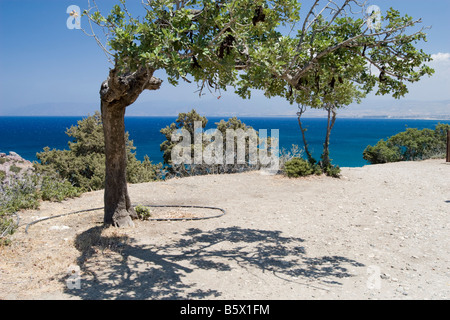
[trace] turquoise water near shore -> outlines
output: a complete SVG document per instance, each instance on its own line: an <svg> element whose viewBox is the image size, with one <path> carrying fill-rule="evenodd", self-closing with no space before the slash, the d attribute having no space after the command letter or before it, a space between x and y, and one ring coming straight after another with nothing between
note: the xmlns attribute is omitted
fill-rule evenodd
<svg viewBox="0 0 450 320"><path fill-rule="evenodd" d="M408 128L434 128L439 122L450 124L448 120L377 119L354 119L338 118L331 134L330 152L333 163L343 167L360 167L368 164L362 157L362 152L369 144L374 145L381 139L385 139ZM69 138L65 133L66 129L75 124L84 117L0 117L0 152L14 151L26 159L32 161L36 160L36 153L41 151L46 146L57 149L68 149ZM135 144L137 158L143 160L144 156L148 155L153 163L162 162L162 154L159 147L165 138L160 132L162 128L175 121L176 117L127 117L125 121L126 128ZM242 121L256 130L267 129L270 136L270 129L279 129L280 148L290 149L293 143L303 148L303 142L296 118L273 118L239 117ZM306 134L310 148L316 158L320 158L326 130L326 119L320 118L303 119L303 126L308 129ZM207 117L209 121L207 128L212 128L216 122L229 118Z"/></svg>

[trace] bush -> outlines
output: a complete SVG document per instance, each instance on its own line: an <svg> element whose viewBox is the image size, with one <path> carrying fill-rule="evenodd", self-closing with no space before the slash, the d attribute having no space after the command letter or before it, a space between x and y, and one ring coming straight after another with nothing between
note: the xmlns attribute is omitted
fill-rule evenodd
<svg viewBox="0 0 450 320"><path fill-rule="evenodd" d="M302 158L294 157L294 158L288 161L284 164L284 173L289 177L297 178L298 177L307 176L313 174L315 171L315 169L309 162Z"/></svg>
<svg viewBox="0 0 450 320"><path fill-rule="evenodd" d="M405 131L395 135L386 140L382 139L374 146L369 145L363 152L363 158L373 164L386 163L391 162L421 160L436 157L444 157L446 150L446 142L447 132L450 128L450 124L443 124L439 123L434 130L428 129L419 130L414 128L410 128Z"/></svg>
<svg viewBox="0 0 450 320"><path fill-rule="evenodd" d="M328 176L334 177L335 178L339 178L340 176L340 167L336 165L337 166L330 165L329 166L323 169L324 173Z"/></svg>
<svg viewBox="0 0 450 320"><path fill-rule="evenodd" d="M151 212L149 208L145 206L141 205L139 205L135 207L135 211L139 218L139 219L144 220L148 220L151 216Z"/></svg>
<svg viewBox="0 0 450 320"><path fill-rule="evenodd" d="M32 173L25 173L19 177L17 176L10 178L8 183L0 183L0 244L4 245L9 243L6 237L14 233L17 226L12 216L18 211L28 209L38 209L40 205L40 200L61 201L70 197L75 197L80 195L80 190L74 187L67 181L63 181L57 177L42 176Z"/></svg>
<svg viewBox="0 0 450 320"><path fill-rule="evenodd" d="M42 180L40 190L41 199L45 201L55 201L59 202L64 200L68 198L73 198L77 197L81 195L81 189L74 187L68 180L61 181L53 177L46 176Z"/></svg>
<svg viewBox="0 0 450 320"><path fill-rule="evenodd" d="M5 184L1 185L0 190L0 215L5 215L14 213L22 209L35 209L39 207L39 196L37 182L37 177L29 175L27 175L19 179L15 178L10 180L9 184Z"/></svg>
<svg viewBox="0 0 450 320"><path fill-rule="evenodd" d="M363 158L373 164L382 163L394 162L401 161L401 155L398 149L390 147L386 141L382 139L374 146L368 146L363 152Z"/></svg>
<svg viewBox="0 0 450 320"><path fill-rule="evenodd" d="M20 173L21 172L21 168L13 164L13 165L10 166L10 171L11 171L16 174Z"/></svg>
<svg viewBox="0 0 450 320"><path fill-rule="evenodd" d="M330 164L329 166L323 168L315 162L311 162L299 157L295 157L290 160L286 161L283 168L283 173L289 177L292 178L302 177L310 175L318 175L325 174L332 177L336 178L340 178L340 170L339 166L334 166Z"/></svg>
<svg viewBox="0 0 450 320"><path fill-rule="evenodd" d="M74 140L68 143L70 150L51 150L47 146L42 152L37 154L37 157L40 162L35 164L36 171L50 175L56 175L63 179L68 181L74 186L84 191L98 190L104 188L105 174L105 151L103 129L100 112L96 112L93 116L90 116L78 122L77 126L73 126L65 133ZM160 179L162 164L153 165L147 156L143 162L136 159L135 153L131 152L136 149L126 133L127 162L127 181L131 183L137 183L153 181Z"/></svg>

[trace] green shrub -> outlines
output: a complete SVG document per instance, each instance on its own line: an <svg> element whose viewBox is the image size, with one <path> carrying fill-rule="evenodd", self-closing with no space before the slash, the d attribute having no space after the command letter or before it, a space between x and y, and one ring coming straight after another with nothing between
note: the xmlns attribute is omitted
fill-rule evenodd
<svg viewBox="0 0 450 320"><path fill-rule="evenodd" d="M315 168L306 160L302 158L295 157L285 163L284 166L284 172L288 177L292 177L294 178L303 176L307 176L312 174L315 173Z"/></svg>
<svg viewBox="0 0 450 320"><path fill-rule="evenodd" d="M340 167L336 165L337 166L330 165L329 166L323 169L324 173L328 176L334 177L335 178L339 178L340 176L340 171L341 173Z"/></svg>
<svg viewBox="0 0 450 320"><path fill-rule="evenodd" d="M11 242L9 238L7 237L13 234L17 226L15 221L8 215L0 215L0 247L2 246L9 245Z"/></svg>
<svg viewBox="0 0 450 320"><path fill-rule="evenodd" d="M73 198L77 197L81 195L81 189L74 187L68 180L61 181L53 177L46 176L42 180L40 190L41 199L45 201L56 201L60 202L68 198Z"/></svg>
<svg viewBox="0 0 450 320"><path fill-rule="evenodd" d="M325 174L332 177L336 178L340 178L340 170L339 166L334 166L330 164L328 167L323 168L315 162L311 162L299 157L295 157L285 163L283 169L284 174L288 176L293 178L302 177L310 175L318 175Z"/></svg>
<svg viewBox="0 0 450 320"><path fill-rule="evenodd" d="M135 207L136 214L138 215L139 219L144 220L148 220L151 216L151 212L149 208L145 206L141 205L139 205Z"/></svg>
<svg viewBox="0 0 450 320"><path fill-rule="evenodd" d="M447 132L450 128L450 124L443 124L439 123L434 130L428 129L419 130L415 128L410 128L393 136L386 140L381 140L374 146L368 145L363 153L363 158L373 164L386 163L390 162L419 160L437 157L444 157L446 150L446 140Z"/></svg>
<svg viewBox="0 0 450 320"><path fill-rule="evenodd" d="M70 150L51 150L47 146L41 153L36 154L40 163L35 163L36 172L45 173L50 176L57 175L62 179L68 181L74 186L84 191L98 190L104 188L105 174L105 152L103 130L100 113L96 112L93 116L90 116L78 122L77 126L73 126L65 132L68 136L74 139L68 143ZM132 142L126 133L127 163L127 181L131 183L137 183L153 181L160 179L162 164L153 165L147 156L143 162L136 159L135 153L131 152L135 149Z"/></svg>
<svg viewBox="0 0 450 320"><path fill-rule="evenodd" d="M382 163L394 162L401 161L401 154L399 149L390 147L386 141L382 139L374 146L369 145L363 152L363 158L373 164Z"/></svg>
<svg viewBox="0 0 450 320"><path fill-rule="evenodd" d="M61 181L58 177L40 176L33 173L28 173L19 178L13 176L8 183L0 184L0 244L4 245L8 243L6 236L10 235L15 232L16 225L12 218L13 214L19 211L27 209L38 209L40 205L40 200L61 201L70 197L75 197L80 195L79 189L75 188L67 181Z"/></svg>
<svg viewBox="0 0 450 320"><path fill-rule="evenodd" d="M6 172L2 170L0 170L0 183L4 180L6 176Z"/></svg>
<svg viewBox="0 0 450 320"><path fill-rule="evenodd" d="M13 165L10 166L10 171L15 172L13 173L18 174L21 170L21 168L13 164Z"/></svg>
<svg viewBox="0 0 450 320"><path fill-rule="evenodd" d="M35 209L39 207L39 196L37 184L37 179L35 176L27 175L20 179L12 179L8 185L2 185L0 189L0 215L9 214L16 212L22 209Z"/></svg>

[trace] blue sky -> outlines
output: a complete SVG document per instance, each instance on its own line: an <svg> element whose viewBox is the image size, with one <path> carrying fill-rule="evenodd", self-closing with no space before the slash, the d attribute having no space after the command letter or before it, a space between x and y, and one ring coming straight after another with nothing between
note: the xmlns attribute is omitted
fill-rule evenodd
<svg viewBox="0 0 450 320"><path fill-rule="evenodd" d="M103 53L92 38L87 37L79 30L69 30L66 26L68 15L65 11L69 5L77 5L83 9L87 7L87 0L0 0L0 115L86 115L99 109L99 90L101 82L107 78L109 65ZM428 32L428 42L419 46L436 58L430 65L436 69L436 75L410 87L410 94L400 101L387 97L369 96L361 105L349 108L349 114L387 113L396 108L403 112L416 112L407 106L409 101L426 103L433 100L438 112L448 111L450 98L450 0L433 0L429 1L417 0L371 0L370 3L378 6L384 11L391 6L414 17L423 19L423 25L432 27ZM183 84L175 89L166 82L160 91L145 92L126 113L130 115L155 115L174 114L194 108L208 115L282 115L295 114L295 108L280 99L267 99L256 91L251 101L243 101L230 92L223 94L221 100L217 99L217 95L209 95L199 98L194 84ZM108 8L114 1L96 0L103 7ZM141 0L129 1L131 7L140 5ZM304 12L309 6L311 0L303 1ZM82 19L82 25L87 28L87 21ZM165 77L162 72L156 76Z"/></svg>

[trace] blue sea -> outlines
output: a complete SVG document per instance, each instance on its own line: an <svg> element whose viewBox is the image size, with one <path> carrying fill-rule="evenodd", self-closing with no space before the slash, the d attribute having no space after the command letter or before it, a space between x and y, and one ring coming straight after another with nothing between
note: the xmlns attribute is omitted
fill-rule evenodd
<svg viewBox="0 0 450 320"><path fill-rule="evenodd" d="M369 145L374 145L381 139L385 139L409 128L434 128L439 122L450 124L449 120L372 119L356 119L338 118L331 133L330 155L333 163L342 167L360 167L368 164L362 157L363 150ZM68 149L68 142L70 138L65 134L66 129L76 124L83 117L0 117L0 152L14 151L26 159L32 161L37 160L36 153L41 152L46 145L52 149ZM160 145L166 138L160 133L160 129L175 121L176 117L127 117L125 121L126 129L134 143L137 158L142 161L147 154L153 163L163 162ZM303 147L303 143L297 120L297 118L274 118L240 117L242 121L256 130L267 129L269 136L271 129L279 129L279 136L280 148L290 149L293 144ZM318 118L303 119L303 126L308 129L306 135L310 148L315 158L319 160L326 132L326 119ZM207 128L211 128L223 118L213 117L208 117L209 122Z"/></svg>

